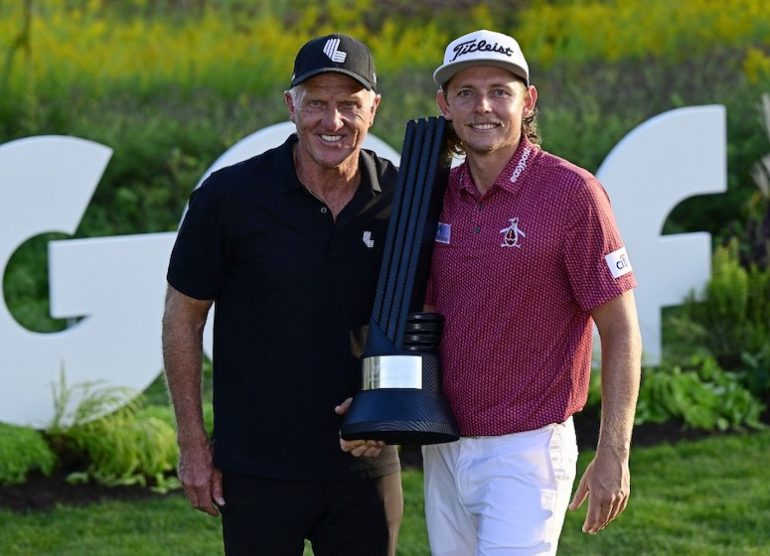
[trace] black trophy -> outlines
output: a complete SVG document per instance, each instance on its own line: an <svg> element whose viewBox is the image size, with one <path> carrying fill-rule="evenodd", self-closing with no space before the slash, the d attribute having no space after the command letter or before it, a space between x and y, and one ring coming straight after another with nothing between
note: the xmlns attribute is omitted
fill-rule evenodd
<svg viewBox="0 0 770 556"><path fill-rule="evenodd" d="M385 246L367 340L362 358L362 389L355 396L341 427L341 437L348 440L359 439L382 440L389 444L434 444L457 440L459 436L448 403L441 392L441 367L437 352L443 325L442 314L423 312L424 297L428 279L433 245L449 172L450 156L445 147L446 121L440 116L407 121L403 151L392 212L389 219Z"/></svg>

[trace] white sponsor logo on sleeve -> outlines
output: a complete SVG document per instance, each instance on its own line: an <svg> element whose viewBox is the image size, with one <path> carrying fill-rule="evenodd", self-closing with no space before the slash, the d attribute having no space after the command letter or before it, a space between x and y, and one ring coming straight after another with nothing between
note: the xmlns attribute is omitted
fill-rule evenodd
<svg viewBox="0 0 770 556"><path fill-rule="evenodd" d="M633 270L625 248L624 246L604 256L606 263L614 279L616 279L632 271Z"/></svg>

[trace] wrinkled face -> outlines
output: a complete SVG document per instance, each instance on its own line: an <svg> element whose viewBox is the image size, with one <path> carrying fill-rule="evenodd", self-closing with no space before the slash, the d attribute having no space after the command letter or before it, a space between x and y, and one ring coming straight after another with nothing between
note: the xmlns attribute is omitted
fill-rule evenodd
<svg viewBox="0 0 770 556"><path fill-rule="evenodd" d="M528 87L511 73L500 68L489 66L478 66L468 68L460 72L451 79L445 91L440 90L436 99L445 118L452 121L454 129L461 140L466 153L482 155L504 150L513 154L521 138L523 118L533 110L536 102L537 94L533 86Z"/></svg>
<svg viewBox="0 0 770 556"><path fill-rule="evenodd" d="M299 156L305 157L306 163L313 163L324 168L337 168L346 163L357 163L358 154L369 129L373 125L376 111L381 98L373 91L368 91L357 81L345 75L337 73L323 73L308 80L284 94L291 119L296 124L299 141Z"/></svg>

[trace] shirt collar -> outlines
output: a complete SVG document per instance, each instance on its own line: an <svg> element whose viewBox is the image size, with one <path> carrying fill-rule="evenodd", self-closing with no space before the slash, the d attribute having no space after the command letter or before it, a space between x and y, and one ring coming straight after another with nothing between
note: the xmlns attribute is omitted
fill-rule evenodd
<svg viewBox="0 0 770 556"><path fill-rule="evenodd" d="M532 157L537 147L529 141L527 137L523 135L514 154L507 163L502 171L490 188L490 192L498 188L509 191L515 191L526 181L527 171L531 162ZM480 195L473 181L467 161L464 161L455 171L455 175L457 182L457 187L465 192L475 196Z"/></svg>

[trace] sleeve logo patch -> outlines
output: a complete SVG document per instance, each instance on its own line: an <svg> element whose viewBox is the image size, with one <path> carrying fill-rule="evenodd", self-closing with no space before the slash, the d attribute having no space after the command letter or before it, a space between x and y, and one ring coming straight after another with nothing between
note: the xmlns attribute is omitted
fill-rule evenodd
<svg viewBox="0 0 770 556"><path fill-rule="evenodd" d="M606 263L614 279L616 279L632 271L633 270L625 248L624 246L604 256Z"/></svg>

